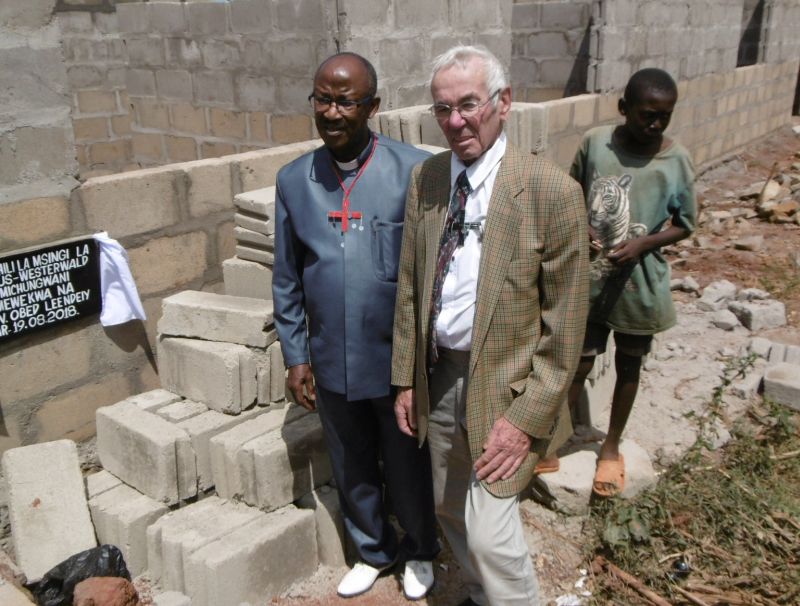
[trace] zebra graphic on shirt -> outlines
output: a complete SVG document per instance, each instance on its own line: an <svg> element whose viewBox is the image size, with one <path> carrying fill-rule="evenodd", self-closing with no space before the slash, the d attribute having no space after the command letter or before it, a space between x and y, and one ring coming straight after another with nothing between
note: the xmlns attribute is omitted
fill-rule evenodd
<svg viewBox="0 0 800 606"><path fill-rule="evenodd" d="M648 231L644 224L631 222L629 194L633 178L630 174L602 177L595 173L588 197L589 202L588 221L596 232L602 248L591 261L590 274L593 279L601 279L606 277L619 268L607 260L607 254L620 244L626 240L645 235Z"/></svg>

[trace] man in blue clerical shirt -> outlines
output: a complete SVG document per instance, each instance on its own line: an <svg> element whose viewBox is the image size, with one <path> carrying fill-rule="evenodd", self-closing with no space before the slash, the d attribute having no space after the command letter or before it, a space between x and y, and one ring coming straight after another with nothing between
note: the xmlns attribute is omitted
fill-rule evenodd
<svg viewBox="0 0 800 606"><path fill-rule="evenodd" d="M360 559L338 585L339 596L350 597L368 591L382 571L390 569L399 558L405 561L404 590L408 599L421 599L433 585L432 560L438 552L428 449L398 430L393 408L395 394L390 382L394 309L406 195L411 169L429 155L413 147L371 132L367 120L378 112L377 79L373 65L355 53L340 53L325 60L316 71L313 91L309 98L323 146L284 166L277 176L274 284L275 321L288 371L287 386L296 402L311 410L317 408L323 425L346 526ZM389 521L384 499L384 482L388 501L405 533L401 541Z"/></svg>

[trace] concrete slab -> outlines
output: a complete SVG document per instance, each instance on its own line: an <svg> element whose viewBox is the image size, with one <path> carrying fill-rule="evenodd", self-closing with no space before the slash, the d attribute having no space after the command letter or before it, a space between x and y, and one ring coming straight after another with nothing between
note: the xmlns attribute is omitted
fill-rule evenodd
<svg viewBox="0 0 800 606"><path fill-rule="evenodd" d="M199 582L191 584L189 591L194 606L238 606L244 603L262 603L281 593L293 583L314 573L318 565L313 512L287 507L279 511L268 514L259 513L257 518L227 535L198 549L190 555L187 569L193 571L192 577ZM202 587L204 591L193 591Z"/></svg>
<svg viewBox="0 0 800 606"><path fill-rule="evenodd" d="M223 261L223 278L225 286L225 293L229 295L267 300L272 300L272 269L263 264L234 257Z"/></svg>
<svg viewBox="0 0 800 606"><path fill-rule="evenodd" d="M185 431L190 438L196 461L198 489L202 491L210 490L214 485L211 461L210 440L217 435L268 412L268 408L254 407L238 415L228 415L210 410L181 422L176 425Z"/></svg>
<svg viewBox="0 0 800 606"><path fill-rule="evenodd" d="M170 511L166 505L149 497L122 483L117 487L96 496L88 501L97 536L101 544L113 544L121 550L128 568L133 576L143 573L147 567L147 551L146 532L148 527Z"/></svg>
<svg viewBox="0 0 800 606"><path fill-rule="evenodd" d="M285 506L331 480L332 474L330 463L318 415L310 414L298 420L246 444L242 449L242 454L251 453L255 475L255 486L247 486L248 477L244 477L244 501L269 512Z"/></svg>
<svg viewBox="0 0 800 606"><path fill-rule="evenodd" d="M14 544L16 562L25 573L29 582L36 582L51 568L70 556L97 545L87 503L76 445L70 439L9 449L2 455L2 470L8 489L8 510Z"/></svg>
<svg viewBox="0 0 800 606"><path fill-rule="evenodd" d="M314 512L318 556L320 564L333 568L346 567L346 542L344 522L337 491L330 486L325 485L298 499L296 505L301 509L308 509Z"/></svg>
<svg viewBox="0 0 800 606"><path fill-rule="evenodd" d="M538 476L534 482L534 492L539 500L544 502L550 507L570 515L583 515L588 514L599 445L593 444L590 449L582 450L560 457L560 471ZM620 450L624 456L626 473L625 487L621 496L629 499L656 483L657 478L648 454L642 447L632 440L623 440L620 446Z"/></svg>
<svg viewBox="0 0 800 606"><path fill-rule="evenodd" d="M163 407L157 410L156 414L162 418L172 423L176 424L209 411L208 407L201 403L190 400L182 400Z"/></svg>
<svg viewBox="0 0 800 606"><path fill-rule="evenodd" d="M163 299L162 316L158 323L158 331L163 336L191 337L205 340L239 344L248 346L265 348L278 338L274 329L273 306L271 301L196 291L184 291Z"/></svg>
<svg viewBox="0 0 800 606"><path fill-rule="evenodd" d="M262 248L273 252L275 248L275 240L273 235L265 235L256 231L239 226L234 226L234 233L237 243L258 248Z"/></svg>
<svg viewBox="0 0 800 606"><path fill-rule="evenodd" d="M274 252L270 250L267 250L250 245L246 246L238 243L235 248L235 255L239 258L267 265L271 267L274 265Z"/></svg>
<svg viewBox="0 0 800 606"><path fill-rule="evenodd" d="M134 488L154 499L171 505L197 494L197 471L189 435L178 427L156 415L145 411L128 402L124 401L115 405L98 409L96 415L97 437L97 452L103 467Z"/></svg>
<svg viewBox="0 0 800 606"><path fill-rule="evenodd" d="M784 362L768 366L764 375L764 397L793 409L800 411L800 365Z"/></svg>
<svg viewBox="0 0 800 606"><path fill-rule="evenodd" d="M147 392L129 397L127 401L147 411L156 410L173 403L178 402L183 398L179 395L163 389L156 389Z"/></svg>
<svg viewBox="0 0 800 606"><path fill-rule="evenodd" d="M204 404L213 410L228 414L238 414L255 403L257 389L256 366L253 353L244 345L174 337L158 339L158 359L161 382L166 388L187 398Z"/></svg>
<svg viewBox="0 0 800 606"><path fill-rule="evenodd" d="M278 429L285 424L290 423L309 413L302 407L295 405L288 405L278 409L268 409L266 413L211 438L210 443L210 451L212 475L216 490L220 497L229 499L240 498L244 495L244 485L243 476L249 477L248 484L252 486L255 482L255 472L253 465L252 452L248 451L245 456L239 457L244 445L252 440Z"/></svg>
<svg viewBox="0 0 800 606"><path fill-rule="evenodd" d="M272 236L274 233L274 224L263 216L257 215L252 215L243 211L235 212L234 218L234 222L237 227L241 227L251 231L259 233L265 236Z"/></svg>
<svg viewBox="0 0 800 606"><path fill-rule="evenodd" d="M86 488L87 498L90 500L95 497L123 484L121 480L106 470L102 470L84 477Z"/></svg>
<svg viewBox="0 0 800 606"><path fill-rule="evenodd" d="M254 215L264 218L274 225L275 218L274 216L275 208L274 204L276 195L276 186L266 187L241 193L234 196L234 203L235 207Z"/></svg>

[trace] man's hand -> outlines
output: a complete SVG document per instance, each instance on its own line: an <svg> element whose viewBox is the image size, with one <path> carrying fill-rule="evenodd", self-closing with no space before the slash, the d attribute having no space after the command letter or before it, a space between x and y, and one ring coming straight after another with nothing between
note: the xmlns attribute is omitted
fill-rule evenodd
<svg viewBox="0 0 800 606"><path fill-rule="evenodd" d="M413 437L417 435L416 411L416 406L415 393L413 388L405 387L399 387L397 392L394 409L399 429L403 433Z"/></svg>
<svg viewBox="0 0 800 606"><path fill-rule="evenodd" d="M593 226L589 225L588 228L589 233L590 249L595 252L598 252L602 250L602 242L598 232Z"/></svg>
<svg viewBox="0 0 800 606"><path fill-rule="evenodd" d="M530 451L532 440L530 436L516 427L501 416L494 424L483 447L483 454L476 462L474 466L477 479L486 481L490 484L501 479L505 480L512 476L518 469Z"/></svg>
<svg viewBox="0 0 800 606"><path fill-rule="evenodd" d="M315 402L316 398L313 375L309 364L300 364L289 368L286 384L296 403L311 411L315 410L316 406Z"/></svg>

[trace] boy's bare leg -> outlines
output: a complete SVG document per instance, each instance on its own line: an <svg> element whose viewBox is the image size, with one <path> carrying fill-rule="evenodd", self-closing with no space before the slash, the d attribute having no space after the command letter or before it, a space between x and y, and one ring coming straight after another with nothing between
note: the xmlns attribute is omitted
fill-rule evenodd
<svg viewBox="0 0 800 606"><path fill-rule="evenodd" d="M585 381L588 375L592 370L596 356L582 356L568 391L568 400L569 410L574 422L576 412L583 390ZM554 453L538 461L537 468L541 468L546 469L555 467L558 461L558 456Z"/></svg>
<svg viewBox="0 0 800 606"><path fill-rule="evenodd" d="M609 428L606 438L602 445L598 456L599 460L611 460L616 461L619 457L619 445L621 437L634 403L638 390L642 357L625 354L617 350L615 356L615 365L617 376L612 401Z"/></svg>

